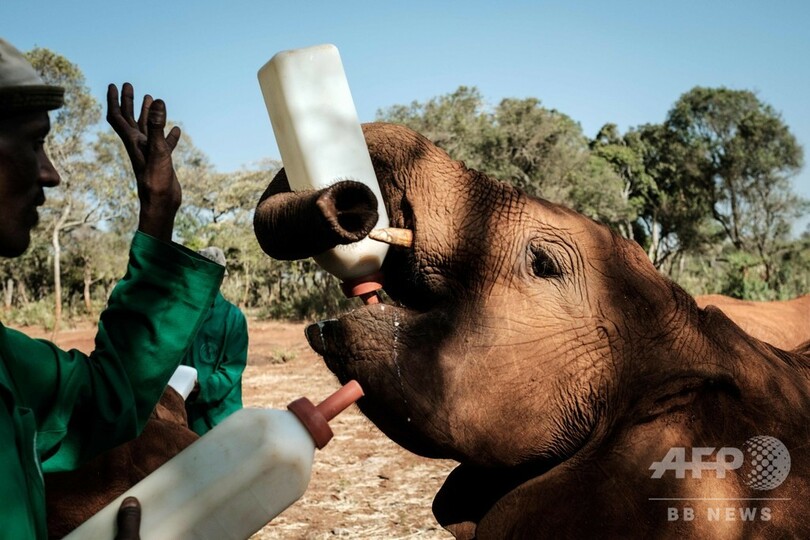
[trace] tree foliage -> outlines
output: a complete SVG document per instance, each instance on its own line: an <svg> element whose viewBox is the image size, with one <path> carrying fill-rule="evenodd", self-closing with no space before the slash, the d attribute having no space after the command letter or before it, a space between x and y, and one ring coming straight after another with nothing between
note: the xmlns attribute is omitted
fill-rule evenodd
<svg viewBox="0 0 810 540"><path fill-rule="evenodd" d="M615 124L607 124L589 141L577 123L562 113L544 108L538 98L505 99L493 108L486 105L477 89L461 86L453 93L405 106L397 105L378 112L378 120L406 124L434 141L456 159L536 195L567 205L608 225L641 244L656 267L696 284L696 290L762 298L805 292L795 280L785 278L785 261L801 261L794 255L798 245L789 235L791 222L808 211L807 203L793 193L790 178L802 168L802 149L776 111L748 91L697 87L679 97L662 124L645 124L621 133ZM705 265L692 263L706 260L718 273L714 288L686 273L705 271Z"/></svg>
<svg viewBox="0 0 810 540"><path fill-rule="evenodd" d="M106 200L96 192L99 185L95 179L93 162L87 159L87 139L90 129L100 118L100 108L87 87L84 76L80 69L61 55L42 48L36 48L26 54L27 58L47 83L62 86L65 90L65 105L54 114L51 132L46 148L66 188L52 194L43 212L49 225L50 240L53 250L54 318L57 325L61 319L62 307L61 259L63 238L79 227L86 226L91 227L105 219L104 209Z"/></svg>
<svg viewBox="0 0 810 540"><path fill-rule="evenodd" d="M570 206L587 215L613 225L632 221L634 212L627 199L622 180L603 158L592 152L579 124L561 112L545 108L537 98L504 99L495 107L488 107L476 88L462 86L452 93L434 98L424 103L414 102L407 106L397 105L377 112L378 120L403 124L423 134L445 150L455 159L464 161L466 165L524 189L528 193Z"/></svg>
<svg viewBox="0 0 810 540"><path fill-rule="evenodd" d="M663 123L634 126L623 132L609 122L590 139L575 120L557 110L546 108L538 98L507 98L491 107L476 88L461 86L451 93L378 111L378 120L404 124L430 138L457 160L536 195L569 206L608 225L643 246L654 264L695 294L719 292L743 298L762 299L786 298L810 292L810 232L799 238L790 238L790 222L808 211L808 204L792 191L790 180L802 167L802 149L778 113L750 91L695 87L678 98ZM99 129L100 107L88 90L80 68L48 49L33 49L27 56L47 81L66 87L66 106L52 114L53 129L47 148L62 177L62 186L49 190L41 227L33 237L31 247L21 258L0 261L0 286L7 319L22 323L59 321L41 306L66 302L68 315L98 312L124 270L128 246L137 223L138 202L129 160L119 139L109 128ZM311 261L276 261L266 256L257 245L251 224L257 200L281 165L269 159L253 167L229 173L219 172L185 132L173 156L184 194L175 229L176 240L195 250L216 244L226 252L229 275L223 284L224 296L246 308L254 307L267 317L310 318L329 316L351 304L341 294L336 280Z"/></svg>
<svg viewBox="0 0 810 540"><path fill-rule="evenodd" d="M738 248L751 247L750 240L761 234L770 234L758 224L758 218L769 213L770 199L774 192L784 192L784 181L797 173L802 166L802 149L781 118L770 106L761 102L752 92L697 87L680 97L668 115L665 126L672 136L672 145L680 148L683 156L677 165L677 172L703 190L713 218L720 224L729 240Z"/></svg>
<svg viewBox="0 0 810 540"><path fill-rule="evenodd" d="M680 97L669 112L654 141L654 151L658 156L656 175L669 200L677 203L670 208L674 217L672 230L685 250L698 251L703 246L726 242L734 252L730 272L738 275L758 273L766 288L778 292L780 287L777 271L781 255L795 247L790 238L791 222L807 211L807 203L793 192L790 180L802 168L803 150L778 113L751 91L696 87Z"/></svg>

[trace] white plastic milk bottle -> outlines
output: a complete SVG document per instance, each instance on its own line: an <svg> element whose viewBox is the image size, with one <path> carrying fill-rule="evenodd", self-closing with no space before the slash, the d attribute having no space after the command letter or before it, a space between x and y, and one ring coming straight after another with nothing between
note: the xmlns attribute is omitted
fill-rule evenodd
<svg viewBox="0 0 810 540"><path fill-rule="evenodd" d="M326 44L311 47L278 52L258 71L258 78L291 190L321 189L341 180L355 180L368 186L377 198L378 221L375 228L388 228L389 221L338 50L334 45ZM325 269L343 281L361 283L378 272L388 249L388 245L366 238L350 245L340 245L314 258Z"/></svg>
<svg viewBox="0 0 810 540"><path fill-rule="evenodd" d="M305 397L288 404L289 411L247 408L239 410L133 487L64 538L74 540L112 540L116 532L116 517L122 500L129 496L138 497L142 510L140 537L144 540L245 540L303 495L309 482L315 449L324 447L333 436L328 421L362 396L362 390L356 381L351 381L316 407Z"/></svg>

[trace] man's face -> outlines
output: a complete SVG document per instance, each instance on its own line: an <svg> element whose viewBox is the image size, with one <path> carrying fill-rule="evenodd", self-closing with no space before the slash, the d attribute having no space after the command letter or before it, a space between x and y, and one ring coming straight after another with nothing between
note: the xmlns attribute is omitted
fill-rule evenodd
<svg viewBox="0 0 810 540"><path fill-rule="evenodd" d="M21 255L30 244L30 231L38 222L37 207L45 202L44 188L59 185L59 175L44 151L44 141L50 129L50 123L47 111L42 111L0 117L0 257L15 257Z"/></svg>

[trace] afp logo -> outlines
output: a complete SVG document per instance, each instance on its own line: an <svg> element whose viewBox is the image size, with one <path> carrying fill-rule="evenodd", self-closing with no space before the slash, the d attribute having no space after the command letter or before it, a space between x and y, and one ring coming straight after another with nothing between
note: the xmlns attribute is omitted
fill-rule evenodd
<svg viewBox="0 0 810 540"><path fill-rule="evenodd" d="M684 479L688 471L692 478L702 478L703 471L712 471L717 478L726 478L726 471L742 469L743 482L754 490L771 490L782 484L787 477L791 466L790 452L781 441L772 436L756 436L748 439L743 446L743 450L731 447L724 447L717 449L715 461L706 459L716 452L714 447L693 447L688 461L685 447L672 447L661 461L653 462L649 469L653 471L651 478L661 479L667 471L673 471L677 479Z"/></svg>

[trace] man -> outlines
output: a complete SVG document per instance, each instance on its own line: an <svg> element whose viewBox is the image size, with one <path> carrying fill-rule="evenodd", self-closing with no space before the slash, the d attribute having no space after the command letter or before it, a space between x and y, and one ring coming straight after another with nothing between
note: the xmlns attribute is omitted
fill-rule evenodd
<svg viewBox="0 0 810 540"><path fill-rule="evenodd" d="M119 105L117 88L111 84L108 90L108 120L123 141L132 162L140 203L139 226L132 243L127 273L114 290L100 319L95 351L87 356L75 350L67 352L46 341L33 339L0 325L0 525L0 538L46 538L42 472L71 470L87 459L138 435L197 331L218 290L223 268L171 241L175 214L181 202L181 190L172 166L171 153L181 133L176 127L164 136L166 114L164 102L145 96L138 121L133 116L133 86L124 84ZM37 207L45 202L44 188L58 186L60 178L45 152L44 143L50 127L48 111L62 106L63 89L45 84L16 48L0 38L0 257L16 257L23 253L30 243L30 232L38 220ZM121 515L123 524L137 513L137 503L130 499Z"/></svg>
<svg viewBox="0 0 810 540"><path fill-rule="evenodd" d="M242 407L241 378L247 362L248 337L246 319L238 307L227 301L220 292L216 296L203 324L182 363L195 368L197 372L197 384L186 402L189 427L199 435L203 435L228 416ZM224 267L226 263L224 252L220 248L212 246L199 251L199 254Z"/></svg>

